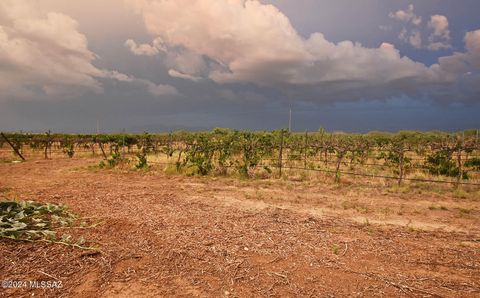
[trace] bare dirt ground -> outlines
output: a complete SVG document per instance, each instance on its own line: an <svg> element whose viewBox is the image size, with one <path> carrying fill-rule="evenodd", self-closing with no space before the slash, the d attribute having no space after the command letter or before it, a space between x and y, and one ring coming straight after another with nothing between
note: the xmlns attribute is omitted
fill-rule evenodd
<svg viewBox="0 0 480 298"><path fill-rule="evenodd" d="M297 182L278 180L256 180L248 181L231 178L196 178L165 174L161 171L90 170L86 166L97 164L99 160L83 158L28 161L16 164L0 163L0 199L12 198L66 204L70 210L99 224L93 228L76 230L77 235L83 235L89 245L99 245L101 252L89 251L56 244L21 242L0 238L0 280L62 280L62 289L0 289L0 297L159 297L163 296L238 297L349 297L362 296L457 297L480 297L480 193L469 191L456 195L419 189L406 191L386 186L357 186L345 182L339 185L318 182L314 179Z"/></svg>

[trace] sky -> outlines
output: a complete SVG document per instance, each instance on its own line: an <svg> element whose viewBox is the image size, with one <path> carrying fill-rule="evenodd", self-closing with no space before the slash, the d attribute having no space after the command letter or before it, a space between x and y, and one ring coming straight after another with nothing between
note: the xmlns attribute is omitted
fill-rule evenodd
<svg viewBox="0 0 480 298"><path fill-rule="evenodd" d="M325 129L332 131L365 132L375 130L441 130L454 131L480 127L480 2L476 0L261 0L93 0L75 1L53 0L1 0L0 5L0 131L45 131L85 133L126 131L130 132L183 130L205 130L217 127L254 130L274 130L288 127L289 111L292 110L292 130L297 131Z"/></svg>

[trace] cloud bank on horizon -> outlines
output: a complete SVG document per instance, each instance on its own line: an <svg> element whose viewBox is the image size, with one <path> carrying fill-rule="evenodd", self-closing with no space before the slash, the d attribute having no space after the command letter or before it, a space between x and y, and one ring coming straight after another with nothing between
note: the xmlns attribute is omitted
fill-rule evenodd
<svg viewBox="0 0 480 298"><path fill-rule="evenodd" d="M185 68L176 64L172 72L188 77L198 77L203 75L220 84L231 83L250 83L279 88L295 96L303 95L311 100L366 98L380 98L403 95L425 95L442 99L446 99L463 91L455 86L474 84L466 90L474 89L478 78L473 74L477 69L479 52L476 46L480 41L480 31L468 32L465 38L466 51L442 58L436 64L428 66L405 57L391 43L383 43L377 48L367 48L347 40L336 44L328 41L322 33L318 32L305 39L300 36L285 15L274 6L261 4L257 1L236 0L222 1L196 0L157 1L149 0L126 0L127 4L142 16L147 30L155 39L151 45L145 44L138 46L131 39L127 43L134 54L141 55L141 49L150 49L143 54L160 53L182 55L179 50L204 61L201 65L208 65L206 69ZM432 15L427 25L431 30L426 47L432 50L449 48L450 35L448 19L441 15ZM391 18L416 26L422 25L422 19L414 14L414 6L410 5L407 10L401 10L390 14ZM423 47L419 31L411 33L404 32L401 36L417 47ZM460 94L461 98L468 99L469 94Z"/></svg>
<svg viewBox="0 0 480 298"><path fill-rule="evenodd" d="M140 43L133 36L117 46L129 50L134 56L159 57L169 76L193 84L204 84L209 81L221 86L252 84L262 87L280 90L289 97L309 102L320 102L365 99L381 99L400 96L425 97L443 101L455 100L468 102L478 100L480 80L480 30L466 32L464 39L464 50L440 58L432 65L427 65L402 55L392 43L385 42L373 49L348 40L336 43L330 41L319 31L305 38L298 33L287 16L276 7L253 0L124 0L142 19L146 30L151 36L151 43ZM0 98L63 97L88 92L103 93L102 79L141 86L158 98L182 95L175 86L164 82L157 83L112 69L96 67L97 55L88 48L87 37L79 31L79 23L67 14L50 11L42 12L34 1L6 0L0 3ZM427 21L416 14L414 6L389 13L388 17L405 25L397 37L415 47L434 51L451 49L451 33L448 17L438 14L431 15Z"/></svg>

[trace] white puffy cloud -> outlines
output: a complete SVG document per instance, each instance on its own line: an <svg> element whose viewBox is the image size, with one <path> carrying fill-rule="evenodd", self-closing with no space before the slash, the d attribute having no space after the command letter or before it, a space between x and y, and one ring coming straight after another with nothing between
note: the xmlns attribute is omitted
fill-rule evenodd
<svg viewBox="0 0 480 298"><path fill-rule="evenodd" d="M274 6L262 4L254 0L126 0L129 5L142 16L147 30L155 38L160 38L168 52L163 54L171 76L196 81L201 77L208 78L220 84L235 83L252 83L259 86L276 87L291 97L309 100L331 101L364 98L384 98L401 95L430 96L441 99L474 98L466 95L478 83L478 77L470 74L478 73L479 41L477 31L468 33L465 39L467 51L439 59L439 63L428 66L405 57L391 44L383 43L379 48L367 48L358 43L347 41L332 44L322 33L314 33L308 38L301 37L292 26L288 18ZM403 38L413 46L419 48L434 48L430 39L423 42L421 32L421 18L414 14L414 7L410 6L403 14L397 12L391 16L414 25L413 29L404 31ZM436 38L433 42L449 37L448 21L445 17L436 15L431 18L428 26ZM184 58L187 63L178 63Z"/></svg>
<svg viewBox="0 0 480 298"><path fill-rule="evenodd" d="M129 39L125 42L125 46L128 47L133 54L138 55L152 56L156 55L160 52L166 52L166 50L161 39L157 38L153 40L152 45L148 44L143 44L137 45L137 43L131 39Z"/></svg>
<svg viewBox="0 0 480 298"><path fill-rule="evenodd" d="M422 34L419 29L423 20L414 13L414 7L411 3L407 10L399 10L394 13L390 13L389 17L402 22L406 23L400 32L398 36L399 39L411 45L415 48L420 49L424 48L433 51L437 51L443 49L451 48L450 41L451 41L448 18L442 15L432 15L427 25L425 30L427 29L431 31L427 41L429 41L424 43L422 39ZM405 26L410 28L408 30Z"/></svg>
<svg viewBox="0 0 480 298"><path fill-rule="evenodd" d="M438 97L450 100L454 99L468 101L477 101L480 94L480 30L470 32L466 33L464 40L465 40L465 44L466 52L456 52L449 56L439 58L438 64L434 66L440 70L443 74L455 82L455 85L444 86L435 90L441 94Z"/></svg>
<svg viewBox="0 0 480 298"><path fill-rule="evenodd" d="M101 92L103 88L94 77L102 77L102 70L98 69L92 63L96 56L88 49L86 36L78 32L78 25L75 20L64 14L51 12L44 14L40 13L38 7L34 7L32 2L18 0L14 1L4 0L0 2L0 72L1 76L0 87L1 98L12 97L28 97L39 93L50 96L61 96L88 91Z"/></svg>
<svg viewBox="0 0 480 298"><path fill-rule="evenodd" d="M410 4L406 10L399 10L394 13L393 12L389 14L389 17L394 19L400 21L407 23L412 23L412 24L417 26L421 25L422 21L422 18L418 16L414 13L414 5Z"/></svg>
<svg viewBox="0 0 480 298"><path fill-rule="evenodd" d="M422 46L422 39L420 31L416 30L413 30L412 33L409 38L409 42L413 47L417 48L421 48Z"/></svg>
<svg viewBox="0 0 480 298"><path fill-rule="evenodd" d="M182 94L173 86L166 84L156 84L148 80L134 77L135 76L131 76L115 71L104 71L104 77L113 79L122 82L126 82L137 85L146 87L149 92L154 96L158 97L169 96L182 96Z"/></svg>
<svg viewBox="0 0 480 298"><path fill-rule="evenodd" d="M433 15L428 23L428 27L433 31L429 37L428 49L436 51L442 49L451 47L450 42L451 38L450 36L449 23L447 17L440 15Z"/></svg>
<svg viewBox="0 0 480 298"><path fill-rule="evenodd" d="M467 52L469 57L468 58L468 59L474 68L480 69L480 30L475 30L477 31L468 32L465 37L465 40Z"/></svg>
<svg viewBox="0 0 480 298"><path fill-rule="evenodd" d="M433 35L436 36L444 38L449 38L450 34L449 29L449 23L447 17L446 17L442 15L433 15L430 20L428 24L429 27L433 29Z"/></svg>
<svg viewBox="0 0 480 298"><path fill-rule="evenodd" d="M147 29L154 35L160 37L171 47L181 47L191 52L209 57L217 63L218 69L210 76L218 80L234 80L249 76L251 71L261 63L267 63L270 58L275 65L282 64L286 65L296 62L300 62L308 57L302 40L291 26L289 20L273 6L261 4L257 1L243 1L239 0L225 1L193 1L182 0L178 1L128 1L143 15ZM275 48L275 53L270 53ZM222 72L223 67L227 72ZM180 71L191 74L184 70ZM188 6L188 10L183 8Z"/></svg>
<svg viewBox="0 0 480 298"><path fill-rule="evenodd" d="M156 38L161 38L172 57L181 52L190 53L201 62L201 71L194 69L184 70L172 65L170 75L187 78L185 75L196 77L205 76L218 83L252 83L262 86L274 86L289 92L310 89L321 99L328 96L347 97L353 94L357 97L368 96L389 96L404 92L414 92L429 84L436 84L451 78L442 74L439 67L428 67L403 56L391 45L384 44L378 48L367 48L357 43L344 41L337 44L330 42L320 33L314 33L307 39L302 38L292 26L288 18L273 5L262 5L259 1L235 0L177 0L173 1L135 0L126 0L143 17L146 28ZM421 36L415 33L411 39L411 43L421 46ZM406 16L411 22L415 17Z"/></svg>
<svg viewBox="0 0 480 298"><path fill-rule="evenodd" d="M399 39L410 44L411 45L416 48L422 48L422 38L421 34L419 30L413 30L410 32L404 27L401 31L398 36Z"/></svg>
<svg viewBox="0 0 480 298"><path fill-rule="evenodd" d="M138 45L134 40L130 39L127 40L124 45L135 55L140 56L150 56L161 55L165 66L170 69L168 74L172 77L187 79L196 82L200 81L201 78L195 75L204 75L208 68L208 64L205 60L203 56L184 48L174 47L168 47L163 41L161 37L158 37L153 40L152 44L142 44Z"/></svg>
<svg viewBox="0 0 480 298"><path fill-rule="evenodd" d="M439 58L439 64L443 71L453 74L460 75L468 75L474 72L478 72L480 69L480 30L470 32L466 33L465 38L464 37L465 42L466 52L464 53L455 52L453 55Z"/></svg>
<svg viewBox="0 0 480 298"><path fill-rule="evenodd" d="M475 30L477 31L468 32L465 37L466 48L469 52L474 53L478 55L480 55L480 30Z"/></svg>
<svg viewBox="0 0 480 298"><path fill-rule="evenodd" d="M30 99L35 98L62 98L75 96L87 92L102 93L104 88L98 79L111 79L119 81L140 84L155 96L172 95L179 95L175 87L167 85L157 85L147 80L139 79L117 72L98 68L93 64L97 56L88 49L88 42L86 36L79 32L77 21L65 14L54 12L44 12L34 1L20 0L1 0L0 5L0 77L0 100L16 98ZM161 49L160 42L154 40L155 49ZM141 45L135 48L139 51L147 51Z"/></svg>

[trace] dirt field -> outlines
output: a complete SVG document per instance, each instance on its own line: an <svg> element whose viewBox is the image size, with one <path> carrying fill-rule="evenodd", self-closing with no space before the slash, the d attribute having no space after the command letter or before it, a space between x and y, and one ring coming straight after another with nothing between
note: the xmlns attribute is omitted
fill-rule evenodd
<svg viewBox="0 0 480 298"><path fill-rule="evenodd" d="M159 297L163 296L238 297L376 297L480 297L480 192L471 190L435 192L420 188L406 190L389 186L322 183L313 179L298 182L279 180L241 180L233 178L198 178L164 174L161 170L146 171L93 170L86 167L99 163L94 159L63 159L29 161L16 164L0 162L0 199L11 198L66 204L70 210L100 225L93 228L74 230L86 239L88 244L100 246L101 252L89 251L56 244L21 242L0 238L0 280L62 280L62 289L0 289L0 297Z"/></svg>

